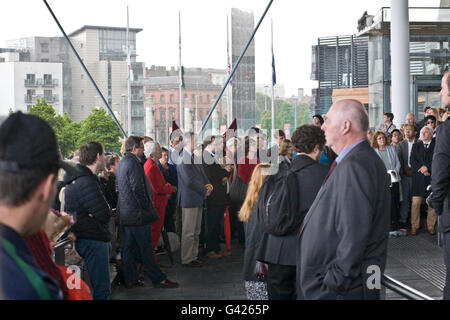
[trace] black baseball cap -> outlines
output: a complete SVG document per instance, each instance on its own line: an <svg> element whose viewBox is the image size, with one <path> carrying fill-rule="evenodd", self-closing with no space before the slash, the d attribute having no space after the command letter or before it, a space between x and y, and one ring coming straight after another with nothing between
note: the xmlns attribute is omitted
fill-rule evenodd
<svg viewBox="0 0 450 320"><path fill-rule="evenodd" d="M43 167L55 166L63 169L71 175L75 175L79 172L77 169L61 159L59 153L57 140L53 129L42 119L36 116L23 113L19 111L9 116L0 126L0 170L15 172L19 172L23 169L27 169Z"/></svg>

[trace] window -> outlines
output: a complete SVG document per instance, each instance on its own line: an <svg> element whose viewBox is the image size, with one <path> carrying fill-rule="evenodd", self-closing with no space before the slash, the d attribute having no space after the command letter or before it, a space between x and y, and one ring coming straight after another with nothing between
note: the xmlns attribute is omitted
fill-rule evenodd
<svg viewBox="0 0 450 320"><path fill-rule="evenodd" d="M163 104L165 103L165 96L164 95L160 95L160 103Z"/></svg>
<svg viewBox="0 0 450 320"><path fill-rule="evenodd" d="M210 103L210 97L209 93L206 97L207 101L207 103Z"/></svg>
<svg viewBox="0 0 450 320"><path fill-rule="evenodd" d="M41 62L49 62L49 59L41 59Z"/></svg>
<svg viewBox="0 0 450 320"><path fill-rule="evenodd" d="M81 105L81 111L84 111L84 105Z"/></svg>
<svg viewBox="0 0 450 320"><path fill-rule="evenodd" d="M165 121L166 120L165 111L165 110L160 109L160 119L161 121Z"/></svg>
<svg viewBox="0 0 450 320"><path fill-rule="evenodd" d="M151 95L151 102L154 103L155 101L155 95Z"/></svg>
<svg viewBox="0 0 450 320"><path fill-rule="evenodd" d="M49 44L47 43L41 43L41 52L46 53L50 52L49 51Z"/></svg>
<svg viewBox="0 0 450 320"><path fill-rule="evenodd" d="M199 102L200 104L203 103L203 96L201 95L199 95Z"/></svg>
<svg viewBox="0 0 450 320"><path fill-rule="evenodd" d="M80 43L80 48L83 48L84 44L82 43Z"/></svg>
<svg viewBox="0 0 450 320"><path fill-rule="evenodd" d="M52 85L52 75L50 74L44 74L44 84L45 86L50 85Z"/></svg>
<svg viewBox="0 0 450 320"><path fill-rule="evenodd" d="M35 84L35 74L27 74L26 82L28 85L32 85Z"/></svg>
<svg viewBox="0 0 450 320"><path fill-rule="evenodd" d="M53 101L52 98L52 90L44 90L44 97L47 102L49 101Z"/></svg>
<svg viewBox="0 0 450 320"><path fill-rule="evenodd" d="M192 94L192 102L195 103L195 94Z"/></svg>
<svg viewBox="0 0 450 320"><path fill-rule="evenodd" d="M84 79L84 74L81 74L81 79Z"/></svg>
<svg viewBox="0 0 450 320"><path fill-rule="evenodd" d="M170 103L174 103L174 96L172 93L170 96Z"/></svg>
<svg viewBox="0 0 450 320"><path fill-rule="evenodd" d="M85 94L84 93L84 89L81 89L81 95Z"/></svg>

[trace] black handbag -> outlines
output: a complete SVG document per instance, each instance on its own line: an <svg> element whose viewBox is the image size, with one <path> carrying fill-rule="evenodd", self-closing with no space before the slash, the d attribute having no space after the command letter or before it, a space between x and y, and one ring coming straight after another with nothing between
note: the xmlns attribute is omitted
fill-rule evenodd
<svg viewBox="0 0 450 320"><path fill-rule="evenodd" d="M254 272L254 276L258 279L261 280L265 280L267 276L268 272L268 265L265 263L258 261L256 261Z"/></svg>
<svg viewBox="0 0 450 320"><path fill-rule="evenodd" d="M233 181L232 182L230 189L230 201L233 203L243 203L245 199L247 191L248 185L241 179L239 175L238 166L236 166L235 170L237 170L236 175Z"/></svg>

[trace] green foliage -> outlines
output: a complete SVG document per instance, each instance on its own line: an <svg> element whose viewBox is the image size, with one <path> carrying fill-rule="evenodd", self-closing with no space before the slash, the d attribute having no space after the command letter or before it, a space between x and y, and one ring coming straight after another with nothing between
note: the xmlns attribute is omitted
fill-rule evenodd
<svg viewBox="0 0 450 320"><path fill-rule="evenodd" d="M104 109L94 109L90 115L84 120L78 123L74 122L66 112L63 116L57 115L52 106L47 104L45 99L38 100L37 104L31 107L29 113L38 116L46 121L54 130L57 137L59 146L64 157L66 157L76 150L86 142L95 141L102 143L106 151L120 151L120 146L119 137L122 137L121 132L112 118Z"/></svg>
<svg viewBox="0 0 450 320"><path fill-rule="evenodd" d="M93 109L91 113L85 120L81 121L80 137L78 141L79 147L85 143L89 142L94 141L102 143L106 151L117 151L121 146L119 139L122 135L120 130L111 116L107 114L104 109Z"/></svg>

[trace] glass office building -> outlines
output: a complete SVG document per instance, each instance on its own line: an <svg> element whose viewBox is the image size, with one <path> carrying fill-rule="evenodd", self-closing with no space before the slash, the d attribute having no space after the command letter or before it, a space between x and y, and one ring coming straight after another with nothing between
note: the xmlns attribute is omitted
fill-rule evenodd
<svg viewBox="0 0 450 320"><path fill-rule="evenodd" d="M248 49L234 75L232 81L232 118L237 118L237 125L239 129L247 130L256 124L256 105L255 82L255 40L253 40ZM254 28L254 13L233 8L231 12L231 31L232 53L232 66L234 67L241 53L252 33Z"/></svg>
<svg viewBox="0 0 450 320"><path fill-rule="evenodd" d="M410 32L410 112L415 113L418 121L423 119L423 110L425 106L441 107L440 95L442 74L449 69L450 57L449 45L450 39L450 8L409 8ZM368 47L369 89L369 114L371 128L383 121L383 113L391 111L391 66L390 43L391 8L382 8L373 19L373 23L360 32L357 36L368 36L369 40Z"/></svg>

